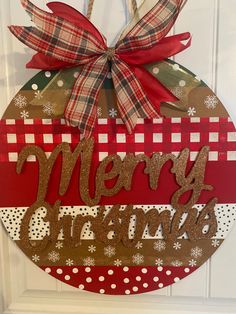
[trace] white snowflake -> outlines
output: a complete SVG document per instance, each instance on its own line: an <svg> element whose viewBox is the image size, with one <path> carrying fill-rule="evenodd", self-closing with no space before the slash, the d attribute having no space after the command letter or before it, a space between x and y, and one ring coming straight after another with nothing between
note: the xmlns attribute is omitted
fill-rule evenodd
<svg viewBox="0 0 236 314"><path fill-rule="evenodd" d="M155 265L159 266L159 267L163 265L164 262L163 261L161 258L159 258L155 260Z"/></svg>
<svg viewBox="0 0 236 314"><path fill-rule="evenodd" d="M154 242L154 246L153 244L154 251L155 250L160 252L166 249L166 245L165 241L161 240L157 240L159 241Z"/></svg>
<svg viewBox="0 0 236 314"><path fill-rule="evenodd" d="M58 252L54 251L53 251L49 253L48 256L48 260L49 260L54 263L55 263L60 260L60 254Z"/></svg>
<svg viewBox="0 0 236 314"><path fill-rule="evenodd" d="M183 265L183 262L178 260L174 260L176 261L171 262L171 265L175 267L179 267Z"/></svg>
<svg viewBox="0 0 236 314"><path fill-rule="evenodd" d="M91 254L92 253L96 252L96 246L92 245L91 244L88 248L88 250Z"/></svg>
<svg viewBox="0 0 236 314"><path fill-rule="evenodd" d="M83 259L83 265L86 266L90 266L88 267L92 266L95 266L95 259L91 257L87 257Z"/></svg>
<svg viewBox="0 0 236 314"><path fill-rule="evenodd" d="M40 261L40 256L39 256L35 254L36 255L32 256L32 261L34 261L36 263Z"/></svg>
<svg viewBox="0 0 236 314"><path fill-rule="evenodd" d="M104 250L104 255L110 258L116 254L116 249L113 247L109 245L110 246L105 247Z"/></svg>
<svg viewBox="0 0 236 314"><path fill-rule="evenodd" d="M118 267L121 266L122 266L122 261L119 259L118 259L114 261L114 265Z"/></svg>
<svg viewBox="0 0 236 314"><path fill-rule="evenodd" d="M42 93L40 91L36 91L34 94L36 99L40 100L41 99L43 98Z"/></svg>
<svg viewBox="0 0 236 314"><path fill-rule="evenodd" d="M97 113L98 117L101 117L102 115L102 108L100 107L97 108Z"/></svg>
<svg viewBox="0 0 236 314"><path fill-rule="evenodd" d="M219 102L217 97L214 95L211 95L207 96L204 102L205 106L206 104L207 109L215 109Z"/></svg>
<svg viewBox="0 0 236 314"><path fill-rule="evenodd" d="M183 89L182 88L177 86L178 87L173 88L171 91L178 99L179 97L179 99L183 97Z"/></svg>
<svg viewBox="0 0 236 314"><path fill-rule="evenodd" d="M189 261L189 266L191 267L195 267L197 265L197 261L193 259Z"/></svg>
<svg viewBox="0 0 236 314"><path fill-rule="evenodd" d="M220 241L216 239L215 239L213 240L212 241L212 246L215 248L220 246Z"/></svg>
<svg viewBox="0 0 236 314"><path fill-rule="evenodd" d="M191 256L195 258L198 258L202 256L203 252L203 250L201 248L197 247L193 248L191 250Z"/></svg>
<svg viewBox="0 0 236 314"><path fill-rule="evenodd" d="M23 108L27 106L27 98L24 96L20 94L18 94L13 100L15 106L22 109Z"/></svg>
<svg viewBox="0 0 236 314"><path fill-rule="evenodd" d="M67 259L66 261L66 265L69 266L73 266L74 265L74 261L70 259Z"/></svg>
<svg viewBox="0 0 236 314"><path fill-rule="evenodd" d="M179 242L175 242L177 243L174 243L173 248L176 250L180 250L182 246L183 245Z"/></svg>
<svg viewBox="0 0 236 314"><path fill-rule="evenodd" d="M118 113L117 110L116 110L113 108L109 110L109 116L113 118L115 118L116 117Z"/></svg>
<svg viewBox="0 0 236 314"><path fill-rule="evenodd" d="M22 119L25 119L29 118L29 112L28 112L24 110L21 112L20 111L20 115Z"/></svg>
<svg viewBox="0 0 236 314"><path fill-rule="evenodd" d="M54 105L49 102L43 105L43 111L46 115L51 116L53 113L54 115Z"/></svg>
<svg viewBox="0 0 236 314"><path fill-rule="evenodd" d="M135 246L137 250L138 248L138 250L143 248L143 243L139 241L136 245L137 246Z"/></svg>
<svg viewBox="0 0 236 314"><path fill-rule="evenodd" d="M188 110L188 112L187 112L189 116L194 116L196 114L196 110L195 107L189 107Z"/></svg>
<svg viewBox="0 0 236 314"><path fill-rule="evenodd" d="M134 264L139 265L143 263L144 263L144 256L139 253L136 254L132 256L132 260Z"/></svg>
<svg viewBox="0 0 236 314"><path fill-rule="evenodd" d="M56 248L60 250L61 249L63 248L63 243L61 242L57 242L55 246Z"/></svg>

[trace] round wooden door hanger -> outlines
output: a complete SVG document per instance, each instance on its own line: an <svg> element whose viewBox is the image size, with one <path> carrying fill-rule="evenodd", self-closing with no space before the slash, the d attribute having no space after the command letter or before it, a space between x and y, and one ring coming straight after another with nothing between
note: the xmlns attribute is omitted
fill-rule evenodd
<svg viewBox="0 0 236 314"><path fill-rule="evenodd" d="M149 37L148 46L153 39L142 26L143 21L155 30L155 23L160 24L160 8L172 14L172 26L183 5L184 1L153 1L151 8L145 3L138 14L143 18L132 23L130 31L125 31L116 47L95 56L92 52L91 40L104 40L92 24L77 11L61 3L48 4L53 13L47 13L37 8L30 1L22 0L22 4L38 28L11 26L11 31L26 44L38 52L29 65L37 65L42 70L23 87L12 100L0 122L0 185L0 217L11 238L32 261L44 271L57 279L77 288L103 294L125 295L143 293L163 288L173 284L194 272L209 259L224 241L235 220L236 214L235 180L236 176L236 130L224 106L208 86L187 69L172 61L165 58L171 48L173 54L183 50L181 41L187 34L162 39L156 44L160 58L137 68L131 58L137 45L141 54L140 36L133 37L132 32ZM82 52L89 55L72 62L73 49L60 55L60 49L66 49L65 40L72 40L74 31L78 32L75 42L85 35L92 38ZM147 98L141 95L148 94L152 105L152 92L139 77L141 69L149 83L155 80L159 87L156 98L160 99L159 113L154 117L149 110ZM42 31L49 44L60 45L53 49L40 42L34 43ZM85 28L82 32L73 16L83 19ZM136 111L141 115L136 120L130 114ZM138 109L142 96L144 109ZM49 41L56 34L61 38ZM63 15L66 9L68 20ZM165 7L163 2L168 2L169 6ZM69 61L74 64L65 66ZM153 21L150 16L157 16ZM72 101L76 103L72 109Z"/></svg>

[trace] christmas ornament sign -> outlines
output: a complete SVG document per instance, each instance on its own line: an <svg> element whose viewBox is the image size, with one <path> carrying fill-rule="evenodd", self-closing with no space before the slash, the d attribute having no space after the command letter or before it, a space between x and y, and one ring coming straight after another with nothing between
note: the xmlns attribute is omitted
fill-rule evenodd
<svg viewBox="0 0 236 314"><path fill-rule="evenodd" d="M36 27L10 26L11 32L25 44L38 52L26 66L42 70L26 84L12 100L0 122L0 172L1 176L0 207L0 216L5 227L14 241L33 262L50 275L77 288L103 294L137 294L159 289L171 285L189 275L206 262L224 241L236 217L234 183L229 183L236 175L236 133L235 128L224 106L213 92L191 72L168 58L190 47L191 41L189 33L166 37L186 1L176 0L146 1L139 9L131 23L122 34L115 47L107 47L105 38L88 19L74 9L62 3L54 2L48 4L50 12L43 11L27 0L21 0L23 8L27 11Z"/></svg>

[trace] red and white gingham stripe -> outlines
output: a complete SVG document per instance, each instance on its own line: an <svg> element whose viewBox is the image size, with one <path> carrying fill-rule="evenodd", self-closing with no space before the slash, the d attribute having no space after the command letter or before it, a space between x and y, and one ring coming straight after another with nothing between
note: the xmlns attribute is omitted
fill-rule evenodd
<svg viewBox="0 0 236 314"><path fill-rule="evenodd" d="M99 119L95 127L94 136L96 145L94 152L98 154L100 160L110 154L116 153L123 157L127 153L144 153L149 155L155 152L173 153L177 154L184 148L188 147L191 152L190 159L194 161L199 151L203 146L208 145L210 148L209 161L230 161L236 160L236 130L231 120L226 118L167 118L165 119L155 119L152 121L140 119L133 134L129 135L122 121L118 119ZM65 142L71 143L73 148L80 140L80 135L77 129L70 127L65 124L65 120L0 120L0 162L6 162L11 161L15 162L20 151L25 145L36 144L43 148L44 151L50 153L54 149L56 145Z"/></svg>

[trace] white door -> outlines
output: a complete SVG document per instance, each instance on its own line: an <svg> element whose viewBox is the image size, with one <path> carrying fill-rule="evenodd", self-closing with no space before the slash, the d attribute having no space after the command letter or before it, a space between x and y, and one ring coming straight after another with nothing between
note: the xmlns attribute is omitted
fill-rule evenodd
<svg viewBox="0 0 236 314"><path fill-rule="evenodd" d="M128 313L144 314L159 313L236 313L236 226L226 241L213 258L198 271L191 276L172 287L157 292L139 296L116 297L102 296L78 291L55 280L45 274L30 262L8 238L0 224L0 314L53 313L103 314ZM175 33L190 31L193 35L193 46L175 59L191 70L204 80L219 96L231 114L236 124L236 0L189 0L174 29ZM21 44L8 32L7 24L25 25L29 23L28 17L20 6L20 0L0 0L0 98L1 102L0 113L2 114L8 103L17 91L35 72L24 68L26 61L30 59L32 52ZM128 14L124 0L97 0L92 20L108 37L111 43L127 22ZM84 11L87 5L86 0L63 0L81 10ZM34 0L39 5L45 6L46 0Z"/></svg>

